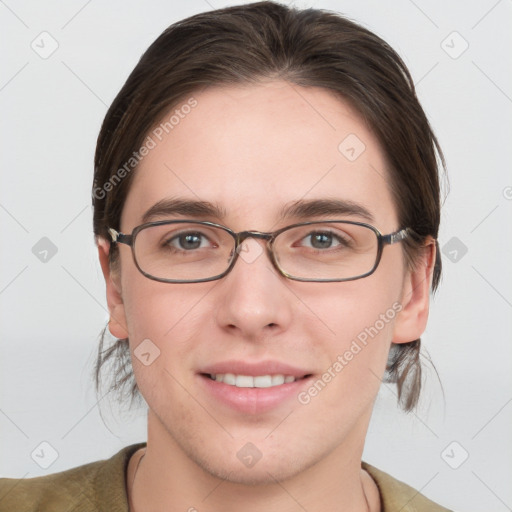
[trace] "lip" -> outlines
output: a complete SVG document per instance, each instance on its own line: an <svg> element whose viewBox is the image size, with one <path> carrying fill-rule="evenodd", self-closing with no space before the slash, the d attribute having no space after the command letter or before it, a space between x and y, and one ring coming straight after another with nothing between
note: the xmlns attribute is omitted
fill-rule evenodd
<svg viewBox="0 0 512 512"><path fill-rule="evenodd" d="M198 376L202 389L215 401L237 412L252 415L257 415L265 413L277 408L296 398L302 389L309 385L313 375L311 370L302 369L280 362L271 360L255 363L240 361L226 361L207 366L198 371ZM293 376L300 380L268 388L240 388L210 379L209 374L229 373L252 376L281 374Z"/></svg>
<svg viewBox="0 0 512 512"><path fill-rule="evenodd" d="M231 373L239 375L244 375L253 376L275 374L291 375L297 378L312 374L312 370L298 368L275 360L270 360L252 363L245 361L233 360L231 361L225 361L210 365L200 369L198 373L207 374L220 374Z"/></svg>

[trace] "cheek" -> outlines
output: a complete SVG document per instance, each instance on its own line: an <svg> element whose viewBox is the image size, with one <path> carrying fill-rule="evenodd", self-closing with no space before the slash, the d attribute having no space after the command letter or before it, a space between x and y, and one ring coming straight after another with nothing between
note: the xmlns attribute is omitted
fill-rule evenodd
<svg viewBox="0 0 512 512"><path fill-rule="evenodd" d="M160 340L163 344L167 339L188 338L190 330L194 327L193 319L200 308L200 301L207 294L212 283L201 283L190 285L162 283L148 279L136 271L136 273L131 272L123 286L123 297L130 340L135 344L145 338Z"/></svg>
<svg viewBox="0 0 512 512"><path fill-rule="evenodd" d="M147 282L133 284L126 296L125 304L133 369L137 385L142 395L152 409L158 404L167 404L172 402L174 411L184 417L188 414L184 404L180 385L188 388L191 384L182 377L189 374L188 369L192 367L191 358L193 344L188 341L197 337L195 323L192 319L195 301L181 290L173 289L173 285L146 280Z"/></svg>
<svg viewBox="0 0 512 512"><path fill-rule="evenodd" d="M356 339L363 344L367 341L375 339L391 341L394 321L401 306L399 301L401 293L400 283L401 279L399 275L394 276L386 272L380 272L360 280L322 285L310 289L307 294L303 294L302 300L314 314L308 319L318 326L322 323L330 333L328 344L330 348L329 352L347 349L351 342ZM302 324L305 329L312 325L309 321Z"/></svg>
<svg viewBox="0 0 512 512"><path fill-rule="evenodd" d="M195 349L204 337L205 323L204 305L207 301L206 297L214 283L199 283L192 285L176 285L149 280L143 276L132 275L129 283L123 289L123 295L131 350L133 355L133 365L137 382L141 390L150 387L152 393L156 393L156 388L161 388L162 379L166 381L170 379L169 384L172 388L172 376L178 373L187 376L187 370L193 368L193 358Z"/></svg>
<svg viewBox="0 0 512 512"><path fill-rule="evenodd" d="M311 309L320 312L316 325L326 324L331 334L316 343L318 351L324 355L324 371L314 386L307 391L304 402L322 394L323 398L317 401L331 414L344 416L345 407L355 410L370 406L379 388L386 365L393 334L395 320L401 308L399 287L383 283L382 276L374 275L363 280L336 284L329 294L330 300L326 300L325 294L315 300L310 298ZM309 340L314 338L314 330L309 323ZM308 329L306 322L303 329Z"/></svg>

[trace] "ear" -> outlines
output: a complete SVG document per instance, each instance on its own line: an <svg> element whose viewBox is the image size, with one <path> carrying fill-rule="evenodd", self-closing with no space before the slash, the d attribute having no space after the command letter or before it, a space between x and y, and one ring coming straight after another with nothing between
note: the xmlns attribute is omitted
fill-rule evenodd
<svg viewBox="0 0 512 512"><path fill-rule="evenodd" d="M416 264L415 268L407 270L404 281L401 301L402 309L396 318L393 338L392 342L397 344L410 342L419 338L424 333L428 319L429 307L430 293L436 256L436 246L435 242L432 238L423 249L420 257Z"/></svg>
<svg viewBox="0 0 512 512"><path fill-rule="evenodd" d="M110 267L109 260L110 242L102 238L98 238L97 243L100 262L106 285L106 294L110 317L109 324L109 330L114 337L121 339L128 338L128 334L124 304L122 298L120 282L120 277L117 272L113 272Z"/></svg>

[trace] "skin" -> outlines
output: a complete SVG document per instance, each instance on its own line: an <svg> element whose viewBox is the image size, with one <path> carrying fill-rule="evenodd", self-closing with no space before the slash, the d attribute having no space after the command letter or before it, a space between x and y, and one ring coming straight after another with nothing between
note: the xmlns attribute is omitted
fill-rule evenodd
<svg viewBox="0 0 512 512"><path fill-rule="evenodd" d="M129 337L132 351L147 337L160 349L160 357L147 367L133 356L133 366L138 386L148 405L148 443L133 488L128 480L133 510L239 510L242 504L245 511L331 510L358 511L367 510L365 494L372 510L380 510L379 495L373 481L360 467L367 428L391 344L413 341L423 333L427 319L435 247L428 245L413 272L406 267L401 243L385 247L379 267L371 276L346 283L310 283L288 280L277 273L264 253L249 264L240 258L231 273L219 281L189 284L164 284L147 279L135 268L129 246L120 245L120 268L112 273L108 264L109 242L99 239L98 248L107 288L111 333L118 338ZM199 104L141 161L122 212L121 231L128 234L141 223L142 213L161 199L175 197L216 202L226 210L225 218L201 218L223 224L234 230L273 231L294 221L279 222L279 208L299 199L340 198L359 202L373 214L375 226L385 235L400 228L389 189L386 160L378 142L354 110L327 91L275 81L257 85L215 87L193 95ZM294 399L264 414L243 414L211 400L204 391L196 371L206 364L232 359L259 361L271 358L306 369L319 377L367 326L371 325L398 301L402 309L307 406ZM356 134L367 148L353 163L337 149L348 134ZM263 454L252 468L245 467L235 455L249 441ZM130 463L130 477L140 453ZM365 220L353 215L350 220Z"/></svg>

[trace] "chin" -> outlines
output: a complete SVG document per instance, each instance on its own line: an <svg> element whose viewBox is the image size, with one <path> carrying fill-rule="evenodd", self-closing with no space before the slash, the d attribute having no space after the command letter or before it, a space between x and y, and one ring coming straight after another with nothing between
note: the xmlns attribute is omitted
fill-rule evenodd
<svg viewBox="0 0 512 512"><path fill-rule="evenodd" d="M206 473L221 480L235 484L254 486L274 484L278 481L285 481L303 472L313 465L323 456L320 452L316 458L314 453L306 453L302 443L296 444L290 438L288 443L283 441L266 443L263 439L254 443L239 440L235 443L226 445L218 444L216 448L211 447L205 450L206 446L190 445L186 446L182 444L182 448L189 458Z"/></svg>
<svg viewBox="0 0 512 512"><path fill-rule="evenodd" d="M214 477L230 483L251 486L256 486L274 484L278 481L283 481L293 477L303 471L306 468L296 460L282 461L278 461L268 460L264 461L263 457L252 467L246 467L241 463L237 459L235 463L228 461L217 462L217 461L196 460L195 462L206 472Z"/></svg>

